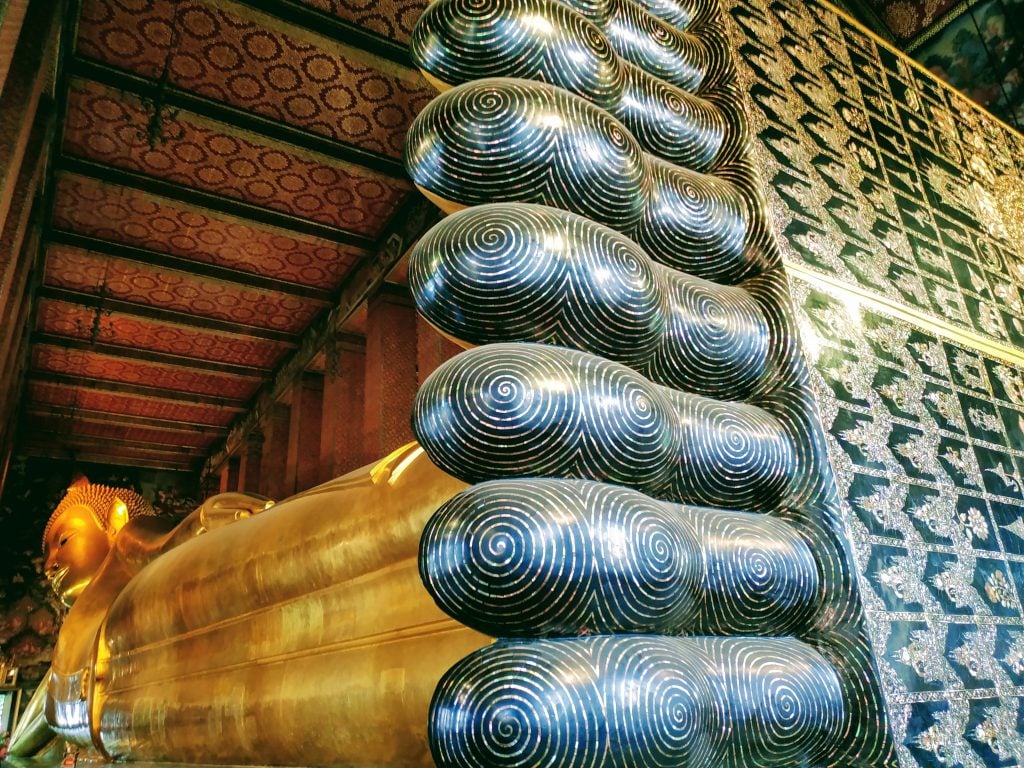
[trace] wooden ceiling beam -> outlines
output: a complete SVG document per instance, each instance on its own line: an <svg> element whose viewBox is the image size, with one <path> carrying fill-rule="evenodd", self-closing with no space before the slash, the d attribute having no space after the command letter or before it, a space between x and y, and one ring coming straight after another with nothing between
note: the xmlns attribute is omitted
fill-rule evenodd
<svg viewBox="0 0 1024 768"><path fill-rule="evenodd" d="M71 76L88 80L146 99L161 99L161 103L171 109L180 109L214 121L251 132L273 142L286 144L324 155L344 163L365 168L392 178L406 179L407 175L401 160L345 142L302 129L284 122L265 117L182 89L128 72L97 61L76 55L70 62Z"/></svg>
<svg viewBox="0 0 1024 768"><path fill-rule="evenodd" d="M198 459L191 456L176 457L165 454L142 453L137 451L129 453L118 451L116 444L105 446L98 446L83 450L60 444L30 443L22 443L17 451L17 455L57 459L73 459L79 462L139 467L184 472L194 472Z"/></svg>
<svg viewBox="0 0 1024 768"><path fill-rule="evenodd" d="M123 427L147 429L175 434L196 434L212 437L224 436L226 428L212 426L191 422L161 419L112 412L52 405L40 403L33 403L26 410L26 416L58 418L73 421L108 424Z"/></svg>
<svg viewBox="0 0 1024 768"><path fill-rule="evenodd" d="M29 381L71 387L93 389L118 394L125 394L146 399L154 399L190 405L204 405L239 411L244 409L245 402L227 398L138 384L109 381L52 372L32 370L29 374Z"/></svg>
<svg viewBox="0 0 1024 768"><path fill-rule="evenodd" d="M206 359L187 357L135 347L129 347L97 341L93 342L83 339L36 331L31 335L32 343L92 353L169 366L246 378L264 379L271 370L248 365L241 365Z"/></svg>
<svg viewBox="0 0 1024 768"><path fill-rule="evenodd" d="M205 330L255 338L292 345L296 342L294 335L282 331L212 318L116 299L104 296L45 285L38 290L37 298L43 298L71 303L90 308Z"/></svg>
<svg viewBox="0 0 1024 768"><path fill-rule="evenodd" d="M282 229L295 233L308 235L369 251L374 248L375 242L372 238L317 221L296 216L236 199L204 191L133 171L114 167L76 156L62 154L55 160L56 171L84 176L103 183L129 188L163 197L188 205Z"/></svg>
<svg viewBox="0 0 1024 768"><path fill-rule="evenodd" d="M256 273L234 269L156 251L123 244L54 228L47 235L47 243L77 248L104 255L143 264L171 269L211 278L257 290L268 290L322 302L329 302L333 296L328 290L269 277Z"/></svg>
<svg viewBox="0 0 1024 768"><path fill-rule="evenodd" d="M114 441L109 438L97 436L50 431L45 430L34 430L31 436L26 440L26 444L55 442L59 444L89 447L95 449L126 449L130 451L156 455L185 456L192 458L199 458L205 453L201 447L152 443L148 441L139 441L120 438Z"/></svg>

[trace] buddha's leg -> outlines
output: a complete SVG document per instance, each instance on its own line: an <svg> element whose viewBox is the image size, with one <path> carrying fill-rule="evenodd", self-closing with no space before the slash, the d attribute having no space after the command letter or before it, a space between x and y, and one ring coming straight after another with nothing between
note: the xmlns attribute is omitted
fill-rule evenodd
<svg viewBox="0 0 1024 768"><path fill-rule="evenodd" d="M101 634L92 705L96 736L111 757L215 763L429 765L426 730L428 704L437 680L457 659L490 640L441 614L421 585L415 558L422 526L432 510L465 485L436 469L418 448L411 447L374 467L362 470L281 503L263 513L180 545L141 571L115 603Z"/></svg>

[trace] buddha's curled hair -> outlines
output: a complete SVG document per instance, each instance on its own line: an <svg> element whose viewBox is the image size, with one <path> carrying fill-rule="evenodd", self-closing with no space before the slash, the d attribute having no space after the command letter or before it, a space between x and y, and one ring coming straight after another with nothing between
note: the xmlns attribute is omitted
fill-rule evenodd
<svg viewBox="0 0 1024 768"><path fill-rule="evenodd" d="M139 516L155 516L156 512L148 502L135 491L125 488L118 488L92 483L71 486L50 517L43 532L42 545L45 554L47 536L56 520L71 506L84 505L90 508L106 531L109 523L109 514L115 499L120 499L127 507L129 519Z"/></svg>

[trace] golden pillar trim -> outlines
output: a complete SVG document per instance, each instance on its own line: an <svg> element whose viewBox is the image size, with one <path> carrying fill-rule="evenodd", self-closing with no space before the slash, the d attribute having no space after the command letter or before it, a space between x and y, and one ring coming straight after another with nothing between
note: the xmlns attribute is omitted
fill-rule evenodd
<svg viewBox="0 0 1024 768"><path fill-rule="evenodd" d="M908 322L943 339L1015 366L1024 367L1024 350L969 330L958 327L936 316L896 301L883 295L818 271L804 264L786 259L784 263L790 276L825 290L834 296L851 298L859 305Z"/></svg>

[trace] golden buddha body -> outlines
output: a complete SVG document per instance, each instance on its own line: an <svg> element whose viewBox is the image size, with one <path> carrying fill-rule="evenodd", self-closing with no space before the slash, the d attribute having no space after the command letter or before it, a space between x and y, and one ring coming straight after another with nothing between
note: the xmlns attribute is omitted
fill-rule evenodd
<svg viewBox="0 0 1024 768"><path fill-rule="evenodd" d="M95 748L107 758L229 763L429 765L426 731L428 702L438 679L457 660L489 640L440 613L420 584L416 559L419 536L430 513L465 485L435 468L419 447L411 444L373 465L272 506L266 499L240 494L215 495L177 526L158 518L132 492L82 484L72 488L52 517L45 534L46 575L62 601L71 606L58 638L42 710L49 728L70 742ZM13 744L13 754L30 752L24 726Z"/></svg>

